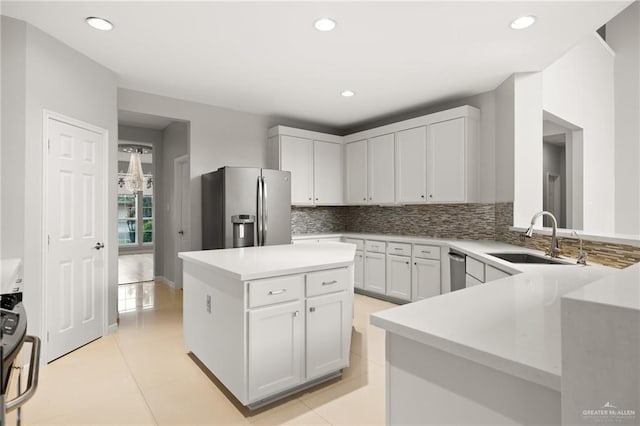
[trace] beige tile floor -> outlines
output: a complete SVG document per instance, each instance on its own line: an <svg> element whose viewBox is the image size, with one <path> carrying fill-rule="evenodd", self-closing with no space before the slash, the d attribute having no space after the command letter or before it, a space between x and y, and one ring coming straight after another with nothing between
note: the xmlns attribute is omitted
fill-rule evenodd
<svg viewBox="0 0 640 426"><path fill-rule="evenodd" d="M50 364L41 370L40 385L36 395L24 407L23 424L30 425L225 425L248 424L272 425L281 424L310 425L378 425L385 423L384 380L384 331L369 324L369 314L395 305L356 294L350 366L344 370L342 378L295 395L256 413L250 413L232 401L225 392L188 354L182 339L182 294L161 283L131 284L136 290L137 309L121 313L119 331L97 340ZM15 424L14 417L9 417L7 425Z"/></svg>
<svg viewBox="0 0 640 426"><path fill-rule="evenodd" d="M126 284L153 280L154 276L153 253L144 253L140 254L124 254L118 256L118 284Z"/></svg>

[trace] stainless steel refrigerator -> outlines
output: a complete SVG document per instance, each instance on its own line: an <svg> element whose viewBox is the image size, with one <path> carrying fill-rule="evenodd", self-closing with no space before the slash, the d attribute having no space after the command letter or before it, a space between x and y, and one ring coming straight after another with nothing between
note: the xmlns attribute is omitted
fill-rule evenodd
<svg viewBox="0 0 640 426"><path fill-rule="evenodd" d="M258 168L232 167L227 166L206 174L202 175L202 241L203 249L210 249L287 244L291 244L291 172Z"/></svg>

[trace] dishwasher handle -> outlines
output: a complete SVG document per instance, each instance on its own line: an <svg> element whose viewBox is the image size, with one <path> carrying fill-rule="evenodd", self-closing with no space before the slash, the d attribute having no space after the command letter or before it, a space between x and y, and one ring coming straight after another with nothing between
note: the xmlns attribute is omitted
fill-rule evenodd
<svg viewBox="0 0 640 426"><path fill-rule="evenodd" d="M450 259L456 262L460 262L462 263L466 261L466 257L463 255L457 253L451 252L448 253Z"/></svg>

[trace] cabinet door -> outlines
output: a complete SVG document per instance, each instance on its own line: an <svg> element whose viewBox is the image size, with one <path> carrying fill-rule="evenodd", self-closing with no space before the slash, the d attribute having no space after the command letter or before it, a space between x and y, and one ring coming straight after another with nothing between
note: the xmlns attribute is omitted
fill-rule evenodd
<svg viewBox="0 0 640 426"><path fill-rule="evenodd" d="M385 294L386 290L385 255L381 253L370 253L368 252L365 254L364 289L370 291Z"/></svg>
<svg viewBox="0 0 640 426"><path fill-rule="evenodd" d="M386 295L406 300L411 300L411 288L412 284L411 279L411 266L410 257L390 255L387 255L387 290Z"/></svg>
<svg viewBox="0 0 640 426"><path fill-rule="evenodd" d="M428 168L428 201L435 202L466 202L466 152L465 117L432 124L428 126L428 150L427 154Z"/></svg>
<svg viewBox="0 0 640 426"><path fill-rule="evenodd" d="M354 262L354 288L364 288L364 256L362 251L356 251Z"/></svg>
<svg viewBox="0 0 640 426"><path fill-rule="evenodd" d="M280 154L281 158L280 170L291 171L291 203L294 205L309 205L313 204L313 140L302 138L283 135L281 138Z"/></svg>
<svg viewBox="0 0 640 426"><path fill-rule="evenodd" d="M486 266L485 264L485 282L488 282L504 278L510 276L510 274L487 264Z"/></svg>
<svg viewBox="0 0 640 426"><path fill-rule="evenodd" d="M313 141L314 147L314 198L315 204L330 204L334 205L343 203L343 183L342 172L343 168L342 161L342 145L335 143L319 141Z"/></svg>
<svg viewBox="0 0 640 426"><path fill-rule="evenodd" d="M349 204L366 204L367 200L367 140L356 141L345 145L346 187L346 202Z"/></svg>
<svg viewBox="0 0 640 426"><path fill-rule="evenodd" d="M348 366L348 358L351 327L350 328L351 308L348 302L347 293L343 292L314 297L307 299L306 322L306 380L313 379Z"/></svg>
<svg viewBox="0 0 640 426"><path fill-rule="evenodd" d="M425 125L417 128L401 131L396 133L395 146L395 176L396 202L403 203L413 203L426 202L427 192L427 129Z"/></svg>
<svg viewBox="0 0 640 426"><path fill-rule="evenodd" d="M249 311L248 361L249 369L249 399L253 401L289 388L302 382L303 378L304 318L303 312L304 306L302 301L293 302Z"/></svg>
<svg viewBox="0 0 640 426"><path fill-rule="evenodd" d="M413 287L413 300L419 300L442 294L441 293L441 284L440 261L436 260L422 259L414 259L412 279Z"/></svg>
<svg viewBox="0 0 640 426"><path fill-rule="evenodd" d="M368 144L368 202L376 204L379 203L392 203L395 201L394 174L394 134L388 134L369 139Z"/></svg>

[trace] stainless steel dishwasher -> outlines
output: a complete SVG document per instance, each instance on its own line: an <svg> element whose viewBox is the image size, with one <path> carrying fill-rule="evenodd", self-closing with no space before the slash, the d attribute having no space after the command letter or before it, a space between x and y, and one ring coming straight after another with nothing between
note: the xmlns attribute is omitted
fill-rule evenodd
<svg viewBox="0 0 640 426"><path fill-rule="evenodd" d="M450 279L451 291L454 291L466 288L466 255L457 251L450 249L449 253L450 265Z"/></svg>

